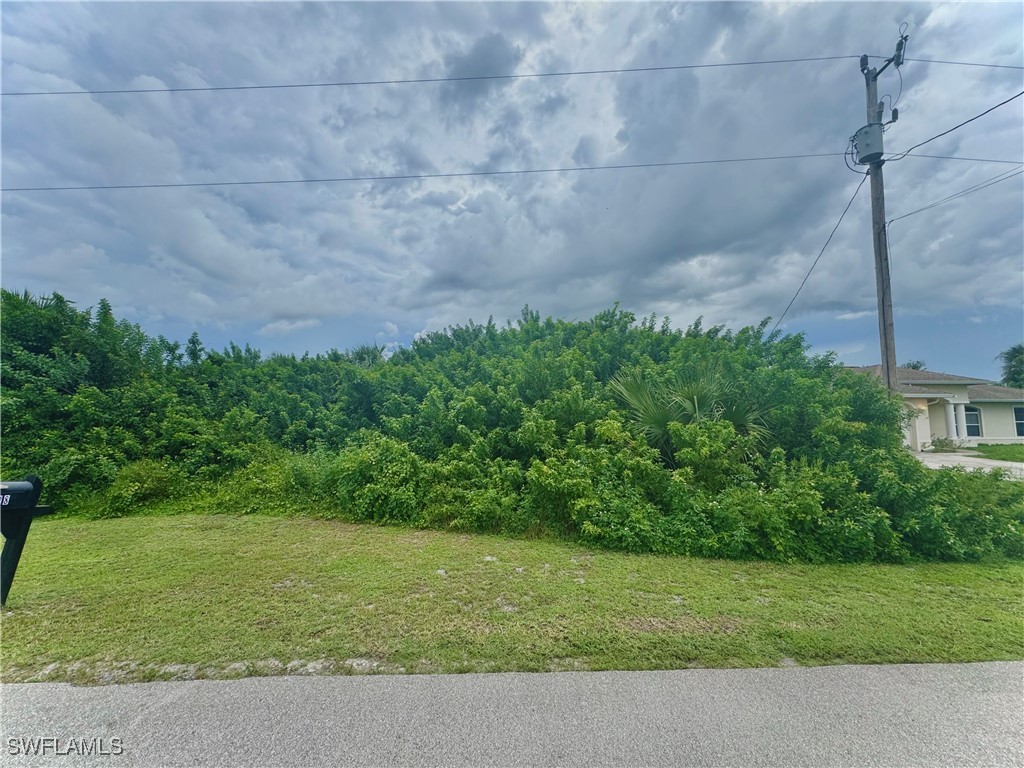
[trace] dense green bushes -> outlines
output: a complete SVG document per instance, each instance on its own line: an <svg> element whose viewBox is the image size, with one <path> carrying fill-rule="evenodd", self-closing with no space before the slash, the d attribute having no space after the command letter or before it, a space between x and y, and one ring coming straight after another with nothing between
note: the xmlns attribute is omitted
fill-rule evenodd
<svg viewBox="0 0 1024 768"><path fill-rule="evenodd" d="M110 517L117 517L130 514L145 504L170 498L184 489L184 473L168 462L144 459L125 466L118 473L106 494L105 503L100 512L101 516Z"/></svg>
<svg viewBox="0 0 1024 768"><path fill-rule="evenodd" d="M423 462L404 442L371 433L361 444L343 452L329 466L323 479L330 499L335 502L335 508L349 519L368 522L409 524L421 521L425 490Z"/></svg>
<svg viewBox="0 0 1024 768"><path fill-rule="evenodd" d="M977 473L927 470L901 447L902 405L870 378L840 368L828 357L808 358L802 337L765 335L765 324L734 333L696 323L683 333L613 308L586 322L543 321L528 307L515 325L473 324L432 334L384 361L379 348L265 360L249 347L206 353L195 334L183 353L177 343L147 337L138 327L116 321L106 303L94 313L78 311L59 296L40 299L3 292L3 475L41 474L49 501L59 508L106 516L124 515L172 501L176 508L331 516L350 520L519 535L568 537L626 551L805 561L901 561L914 558L964 560L1000 555L1024 558L1024 485Z"/></svg>

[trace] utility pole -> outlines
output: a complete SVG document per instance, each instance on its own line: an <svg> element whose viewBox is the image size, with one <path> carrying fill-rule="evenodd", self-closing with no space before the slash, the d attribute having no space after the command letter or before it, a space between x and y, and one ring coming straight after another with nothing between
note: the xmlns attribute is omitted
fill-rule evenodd
<svg viewBox="0 0 1024 768"><path fill-rule="evenodd" d="M877 78L890 64L901 65L907 36L901 35L894 57L887 60L881 69L869 68L867 55L861 56L860 63L866 86L867 125L860 129L855 136L858 164L868 164L871 192L873 248L875 264L879 330L881 354L881 374L883 383L890 392L896 392L898 387L889 259L885 213L882 147L882 117L884 105L877 100ZM894 109L891 123L898 119L898 112Z"/></svg>
<svg viewBox="0 0 1024 768"><path fill-rule="evenodd" d="M872 215L873 245L875 264L882 379L884 384L891 393L897 390L897 370L891 290L890 271L885 213L883 166L884 161L880 160L869 164L869 173ZM877 95L877 71L872 68L864 73L867 93L867 119L869 123L881 123Z"/></svg>

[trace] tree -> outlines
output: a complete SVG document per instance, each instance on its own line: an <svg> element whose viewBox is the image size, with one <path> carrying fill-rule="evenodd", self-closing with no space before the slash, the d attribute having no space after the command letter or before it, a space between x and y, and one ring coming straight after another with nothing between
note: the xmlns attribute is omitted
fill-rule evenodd
<svg viewBox="0 0 1024 768"><path fill-rule="evenodd" d="M1001 383L1006 386L1024 388L1024 342L1012 346L1002 352L998 357L1002 362L1002 376Z"/></svg>
<svg viewBox="0 0 1024 768"><path fill-rule="evenodd" d="M906 369L919 370L927 370L925 361L921 360L910 360L899 366Z"/></svg>
<svg viewBox="0 0 1024 768"><path fill-rule="evenodd" d="M202 344L198 333L194 331L189 338L186 347L185 356L190 366L196 366L200 364L203 354L205 350Z"/></svg>
<svg viewBox="0 0 1024 768"><path fill-rule="evenodd" d="M363 344L347 352L345 356L349 361L362 368L370 368L384 361L384 353L387 347L373 344Z"/></svg>

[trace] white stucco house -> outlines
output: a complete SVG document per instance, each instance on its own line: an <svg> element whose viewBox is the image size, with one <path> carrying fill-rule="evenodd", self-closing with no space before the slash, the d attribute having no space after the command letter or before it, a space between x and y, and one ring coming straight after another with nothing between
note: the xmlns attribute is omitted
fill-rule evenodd
<svg viewBox="0 0 1024 768"><path fill-rule="evenodd" d="M898 390L914 417L905 433L905 444L913 450L920 451L929 447L935 438L950 438L958 444L969 446L985 443L1024 443L1024 390L995 385L985 380L932 371L897 368ZM853 370L881 377L881 365L850 368Z"/></svg>

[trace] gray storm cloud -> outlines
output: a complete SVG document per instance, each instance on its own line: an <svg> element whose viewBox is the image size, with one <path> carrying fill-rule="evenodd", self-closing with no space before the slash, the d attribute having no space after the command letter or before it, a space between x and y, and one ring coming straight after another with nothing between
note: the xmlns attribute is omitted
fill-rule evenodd
<svg viewBox="0 0 1024 768"><path fill-rule="evenodd" d="M515 317L525 302L566 318L587 316L612 304L734 324L756 321L785 307L859 180L838 157L683 167L312 185L3 194L3 285L60 292L88 307L105 296L146 316L251 327L283 340L343 318L383 318L400 328L440 327L469 318ZM3 101L3 186L293 179L550 168L841 152L864 118L863 84L855 58L796 64L548 78L259 91L57 97L6 97ZM584 4L89 4L3 4L4 91L347 81L639 67L888 52L901 22L910 23L911 57L1022 64L1022 8L1016 4ZM1019 177L940 208L892 224L893 274L901 309L915 313L1020 307L1022 183ZM947 66L912 61L885 76L880 91L900 100L901 119L885 134L888 148L907 148L1021 90L1021 70ZM873 309L874 291L866 194L861 194L790 316L853 315ZM1009 169L1004 165L910 157L886 166L888 209L895 217ZM1024 140L1019 102L929 145L927 154L1019 160Z"/></svg>

